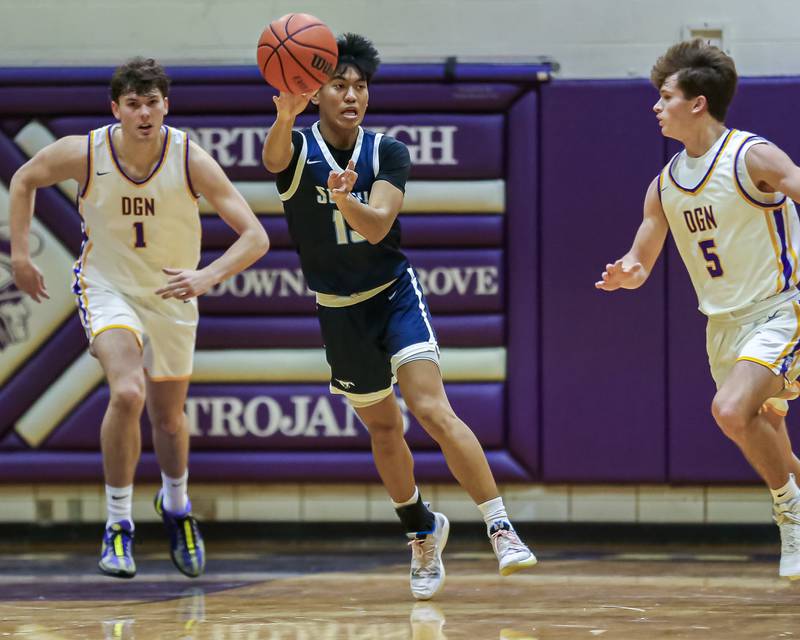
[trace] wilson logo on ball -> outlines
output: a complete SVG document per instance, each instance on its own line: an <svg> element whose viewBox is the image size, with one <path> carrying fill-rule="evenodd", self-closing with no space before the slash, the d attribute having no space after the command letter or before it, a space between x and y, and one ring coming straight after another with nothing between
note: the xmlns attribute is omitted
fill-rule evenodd
<svg viewBox="0 0 800 640"><path fill-rule="evenodd" d="M312 67L321 71L328 76L332 75L334 71L334 66L323 57L315 53L312 59Z"/></svg>

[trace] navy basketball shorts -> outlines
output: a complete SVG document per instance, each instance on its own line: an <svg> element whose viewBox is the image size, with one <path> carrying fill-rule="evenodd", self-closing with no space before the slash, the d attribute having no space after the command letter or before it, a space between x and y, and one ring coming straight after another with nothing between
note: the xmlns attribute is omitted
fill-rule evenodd
<svg viewBox="0 0 800 640"><path fill-rule="evenodd" d="M330 392L347 396L352 406L359 408L376 404L392 393L397 369L408 362L424 359L439 363L439 351L427 303L413 269L409 267L392 285L364 301L348 306L332 307L317 305L318 316L325 345L326 357L331 369Z"/></svg>

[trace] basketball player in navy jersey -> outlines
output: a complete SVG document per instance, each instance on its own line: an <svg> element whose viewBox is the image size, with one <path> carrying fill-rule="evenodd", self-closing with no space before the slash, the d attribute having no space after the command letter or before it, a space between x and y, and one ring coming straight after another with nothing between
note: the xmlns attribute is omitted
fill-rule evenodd
<svg viewBox="0 0 800 640"><path fill-rule="evenodd" d="M39 302L48 295L41 273L29 258L28 237L36 190L73 178L80 186L79 208L84 238L81 254L74 268L73 290L92 353L100 362L108 382L111 397L100 429L108 514L98 569L108 575L130 579L136 573L132 508L133 479L140 452L140 417L145 404L151 421L154 448L162 473L162 485L154 504L169 533L173 564L185 575L196 578L204 571L205 548L187 495L189 436L184 408L192 366L198 312L196 299L216 284L246 268L268 250L268 237L250 208L211 156L188 139L187 133L162 125L168 110L169 77L153 59L136 58L116 69L111 82L111 109L119 123L92 130L88 136L67 136L44 148L16 172L10 184L10 218L13 273L17 287ZM222 256L199 270L201 232L197 199L202 195L240 236Z"/></svg>
<svg viewBox="0 0 800 640"><path fill-rule="evenodd" d="M718 388L710 409L719 427L738 447L772 492L774 520L781 530L782 550L778 575L800 580L800 490L796 483L800 462L793 452L786 425L787 401L798 396L800 341L800 223L794 201L800 201L800 168L780 149L760 136L726 127L724 120L738 82L734 61L722 51L699 40L673 45L654 65L650 78L661 95L653 107L663 135L680 141L684 146L652 181L645 196L643 219L629 252L605 269L595 286L601 290L636 289L645 283L662 249L667 233L671 232L697 294L700 311L707 315L707 349L712 376Z"/></svg>
<svg viewBox="0 0 800 640"><path fill-rule="evenodd" d="M392 389L395 377L409 410L440 446L451 471L481 510L503 576L535 564L537 559L520 540L510 522L483 451L473 432L454 414L444 390L439 365L439 351L428 308L416 274L400 248L399 213L410 168L409 150L394 138L363 130L360 125L367 109L370 81L379 64L378 53L369 41L358 35L346 34L338 38L339 62L332 78L313 95L282 94L274 99L278 114L263 147L264 166L277 176L277 187L309 287L316 292L318 314L331 373L330 392L345 395L369 431L376 468L412 543L411 590L416 599L429 599L442 587L445 575L441 554L448 539L449 523L445 515L428 510L415 484L412 456L404 438L401 413ZM310 101L319 108L319 121L303 131L292 131L295 120Z"/></svg>

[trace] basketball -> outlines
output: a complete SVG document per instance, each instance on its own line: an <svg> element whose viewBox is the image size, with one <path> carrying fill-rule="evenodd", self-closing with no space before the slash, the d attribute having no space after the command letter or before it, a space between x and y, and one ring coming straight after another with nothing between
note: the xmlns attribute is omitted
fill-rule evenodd
<svg viewBox="0 0 800 640"><path fill-rule="evenodd" d="M335 36L327 25L312 15L300 13L292 13L283 16L269 24L261 34L257 49L257 61L262 75L269 84L280 91L296 94L313 92L327 81L336 68L338 59L338 50Z"/></svg>

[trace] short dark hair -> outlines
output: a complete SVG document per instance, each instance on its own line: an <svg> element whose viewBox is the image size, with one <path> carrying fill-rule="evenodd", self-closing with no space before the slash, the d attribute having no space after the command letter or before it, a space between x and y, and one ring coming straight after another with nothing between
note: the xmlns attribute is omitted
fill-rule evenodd
<svg viewBox="0 0 800 640"><path fill-rule="evenodd" d="M368 84L381 63L378 52L370 40L360 35L349 33L344 33L337 38L338 52L338 64L334 75L344 71L347 66L354 67Z"/></svg>
<svg viewBox="0 0 800 640"><path fill-rule="evenodd" d="M657 60L651 71L651 81L659 91L668 77L676 74L677 85L688 99L702 95L708 100L708 112L718 121L723 122L736 90L738 77L733 59L717 47L711 45L701 39L696 39L675 44Z"/></svg>
<svg viewBox="0 0 800 640"><path fill-rule="evenodd" d="M120 96L133 92L139 95L145 95L157 88L165 98L169 94L170 80L162 66L152 58L134 57L117 68L112 77L110 85L110 91L113 102L118 102Z"/></svg>

